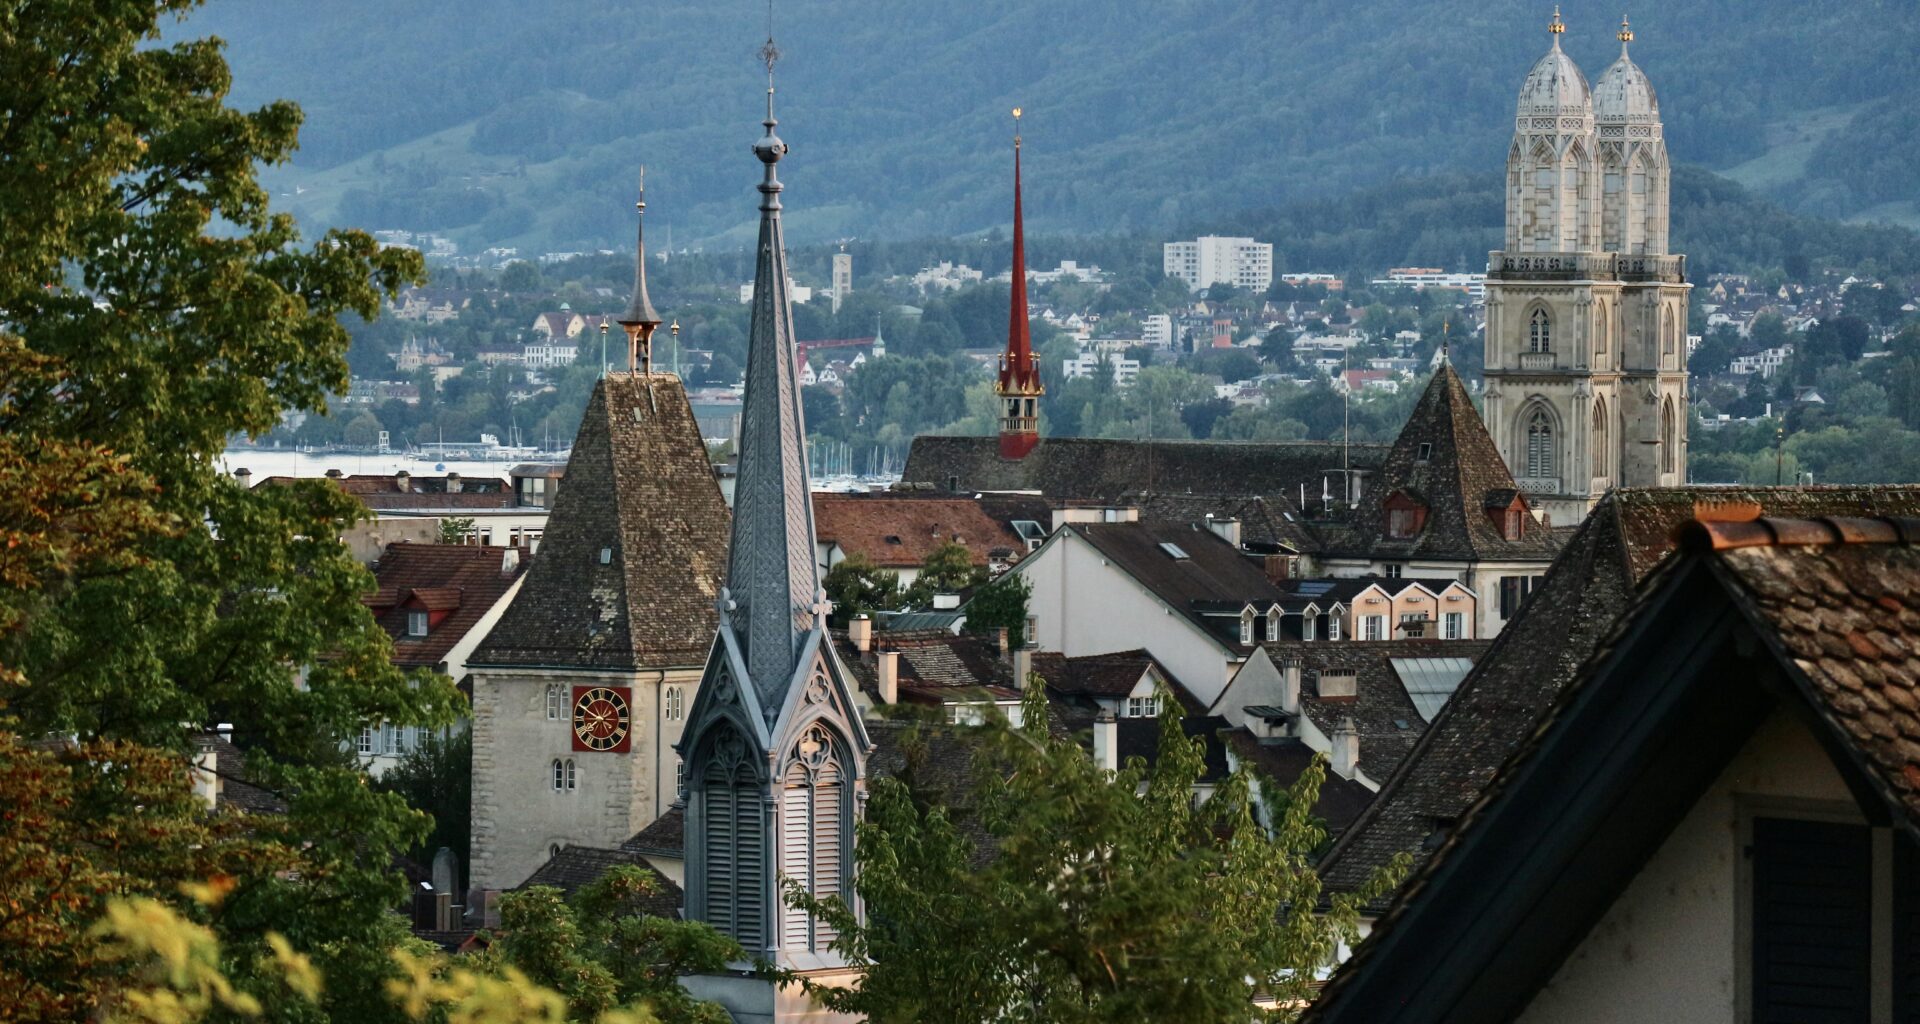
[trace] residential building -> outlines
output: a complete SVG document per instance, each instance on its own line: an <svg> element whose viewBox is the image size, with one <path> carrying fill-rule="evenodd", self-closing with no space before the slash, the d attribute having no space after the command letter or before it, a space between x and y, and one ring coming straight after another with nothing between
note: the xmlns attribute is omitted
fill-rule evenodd
<svg viewBox="0 0 1920 1024"><path fill-rule="evenodd" d="M445 674L466 690L468 658L498 621L524 579L529 553L524 548L410 543L390 543L373 566L377 590L362 599L393 642L392 662L403 669L425 669ZM365 726L355 740L355 752L370 775L379 776L420 743L424 729L387 724Z"/></svg>
<svg viewBox="0 0 1920 1024"><path fill-rule="evenodd" d="M1731 374L1740 375L1759 374L1765 379L1770 379L1784 364L1787 358L1791 356L1794 348L1793 344L1784 344L1776 347L1763 349L1750 354L1734 357L1727 368Z"/></svg>
<svg viewBox="0 0 1920 1024"><path fill-rule="evenodd" d="M1386 277L1370 282L1377 288L1403 288L1419 291L1434 289L1458 291L1475 303L1484 301L1486 273L1449 273L1440 268L1403 267L1390 269Z"/></svg>
<svg viewBox="0 0 1920 1024"><path fill-rule="evenodd" d="M538 314L529 330L547 344L551 344L577 338L588 326L587 318L572 311L569 304L563 303L558 311Z"/></svg>
<svg viewBox="0 0 1920 1024"><path fill-rule="evenodd" d="M1063 377L1069 380L1095 377L1104 372L1112 372L1114 384L1119 387L1129 387L1139 375L1141 365L1140 360L1092 350L1084 350L1076 358L1062 360Z"/></svg>
<svg viewBox="0 0 1920 1024"><path fill-rule="evenodd" d="M1192 291L1201 291L1214 284L1223 283L1262 293L1271 286L1273 278L1273 246L1269 243L1259 243L1250 238L1203 236L1193 241L1170 242L1163 245L1163 271L1166 276L1181 279Z"/></svg>
<svg viewBox="0 0 1920 1024"><path fill-rule="evenodd" d="M1583 73L1559 46L1560 22L1555 18L1550 52L1536 63L1522 86L1509 158L1504 249L1489 254L1485 335L1486 421L1520 488L1557 523L1577 523L1609 487L1676 485L1686 480L1687 380L1684 350L1688 296L1685 256L1668 253L1669 162L1654 88L1624 51L1591 91Z"/></svg>
<svg viewBox="0 0 1920 1024"><path fill-rule="evenodd" d="M1911 1020L1920 1010L1912 937L1920 893L1920 755L1909 737L1920 735L1920 681L1909 653L1920 644L1910 600L1920 589L1920 518L1861 516L1861 504L1840 518L1766 518L1755 507L1710 509L1679 527L1679 553L1631 598L1605 644L1557 693L1534 701L1539 723L1528 731L1481 737L1478 745L1497 767L1467 808L1434 822L1443 837L1303 1019L1311 1024L1513 1020L1537 1024L1682 1020L1691 1022Z"/></svg>
<svg viewBox="0 0 1920 1024"><path fill-rule="evenodd" d="M542 343L523 346L521 362L530 370L543 370L572 365L578 357L579 346L572 344Z"/></svg>
<svg viewBox="0 0 1920 1024"><path fill-rule="evenodd" d="M1148 314L1141 318L1142 344L1148 347L1164 350L1172 347L1174 339L1174 328L1172 315L1164 313Z"/></svg>
<svg viewBox="0 0 1920 1024"><path fill-rule="evenodd" d="M995 517L976 497L913 494L816 492L813 496L817 565L823 574L852 555L863 556L878 567L898 573L900 585L909 585L917 578L927 557L944 544L958 544L967 550L972 564L997 575L1027 553L1029 542L1007 522Z"/></svg>
<svg viewBox="0 0 1920 1024"><path fill-rule="evenodd" d="M834 254L832 258L831 287L832 311L837 314L846 298L851 295L853 287L852 255L842 251Z"/></svg>
<svg viewBox="0 0 1920 1024"><path fill-rule="evenodd" d="M792 302L802 304L810 301L812 294L812 288L805 286L794 285L790 277L786 283ZM755 283L749 282L739 286L739 300L742 305L750 304L754 293Z"/></svg>

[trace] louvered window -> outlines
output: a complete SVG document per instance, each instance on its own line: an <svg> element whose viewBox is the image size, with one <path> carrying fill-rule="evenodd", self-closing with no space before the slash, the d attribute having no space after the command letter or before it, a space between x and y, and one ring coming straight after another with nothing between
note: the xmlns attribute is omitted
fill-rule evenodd
<svg viewBox="0 0 1920 1024"><path fill-rule="evenodd" d="M760 794L742 742L733 730L722 727L722 733L712 741L702 778L705 921L736 939L751 951L763 944L765 907L763 886L764 842Z"/></svg>
<svg viewBox="0 0 1920 1024"><path fill-rule="evenodd" d="M1544 409L1536 409L1529 419L1526 429L1526 450L1525 454L1526 476L1532 478L1549 478L1554 476L1555 468L1553 428L1550 418Z"/></svg>
<svg viewBox="0 0 1920 1024"><path fill-rule="evenodd" d="M1869 828L1860 825L1758 817L1753 823L1752 1003L1754 1024L1785 1024L1803 1021L1868 1021L1871 968L1872 852Z"/></svg>
<svg viewBox="0 0 1920 1024"><path fill-rule="evenodd" d="M804 734L783 777L782 812L782 873L817 898L825 899L842 893L845 870L844 843L850 827L843 768L831 735L817 724ZM789 951L826 951L837 934L828 924L791 907L784 911L782 946Z"/></svg>

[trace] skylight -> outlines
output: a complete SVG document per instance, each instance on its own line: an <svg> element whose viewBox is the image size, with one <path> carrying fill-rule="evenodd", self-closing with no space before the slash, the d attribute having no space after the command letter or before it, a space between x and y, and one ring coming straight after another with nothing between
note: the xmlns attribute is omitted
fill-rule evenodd
<svg viewBox="0 0 1920 1024"><path fill-rule="evenodd" d="M1176 544L1171 542L1160 542L1159 546L1168 556L1177 560L1185 560L1190 557L1183 549Z"/></svg>

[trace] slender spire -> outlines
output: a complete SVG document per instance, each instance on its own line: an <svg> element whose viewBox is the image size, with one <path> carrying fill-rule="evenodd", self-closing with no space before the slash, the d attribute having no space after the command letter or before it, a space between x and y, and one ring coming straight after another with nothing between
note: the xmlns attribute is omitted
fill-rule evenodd
<svg viewBox="0 0 1920 1024"><path fill-rule="evenodd" d="M644 183L645 169L643 165L639 172L636 239L636 265L632 299L627 310L617 319L628 337L628 372L639 372L644 362L646 372L651 373L651 337L662 321L648 297L645 271L646 255L644 240Z"/></svg>
<svg viewBox="0 0 1920 1024"><path fill-rule="evenodd" d="M794 672L799 640L819 623L821 608L804 430L779 197L782 190L775 168L788 149L774 132L772 67L778 55L770 37L762 54L769 71L765 133L752 149L764 168L760 224L741 417L739 463L728 572L729 624L745 649L747 668L767 707L779 708L778 696Z"/></svg>
<svg viewBox="0 0 1920 1024"><path fill-rule="evenodd" d="M1019 123L1023 110L1015 107L1012 111L1015 122L1014 151L1014 205L1009 320L1007 347L1002 356L997 391L1002 404L1000 451L1003 457L1014 459L1023 457L1038 443L1038 399L1044 392L1037 358L1032 351L1028 308L1021 182L1021 142Z"/></svg>

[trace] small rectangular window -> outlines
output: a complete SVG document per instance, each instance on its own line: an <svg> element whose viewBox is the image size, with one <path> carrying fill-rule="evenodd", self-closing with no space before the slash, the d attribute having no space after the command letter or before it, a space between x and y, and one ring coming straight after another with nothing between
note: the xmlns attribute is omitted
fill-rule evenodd
<svg viewBox="0 0 1920 1024"><path fill-rule="evenodd" d="M429 612L422 610L412 610L408 612L407 629L407 636L416 638L427 636L429 631Z"/></svg>
<svg viewBox="0 0 1920 1024"><path fill-rule="evenodd" d="M1385 616L1374 615L1364 617L1364 639L1371 641L1377 641L1383 639Z"/></svg>
<svg viewBox="0 0 1920 1024"><path fill-rule="evenodd" d="M1240 626L1240 644L1247 645L1254 643L1254 621L1252 615L1243 615Z"/></svg>
<svg viewBox="0 0 1920 1024"><path fill-rule="evenodd" d="M1417 450L1416 461L1422 463L1429 462L1432 452L1432 443L1420 443Z"/></svg>
<svg viewBox="0 0 1920 1024"><path fill-rule="evenodd" d="M1327 639L1331 641L1339 641L1342 637L1342 620L1337 614L1335 615L1330 615L1328 620Z"/></svg>
<svg viewBox="0 0 1920 1024"><path fill-rule="evenodd" d="M1450 612L1444 615L1445 639L1463 639L1464 613Z"/></svg>
<svg viewBox="0 0 1920 1024"><path fill-rule="evenodd" d="M1385 567L1385 574L1387 579L1401 579L1403 566L1396 564L1387 564Z"/></svg>
<svg viewBox="0 0 1920 1024"><path fill-rule="evenodd" d="M374 745L374 729L370 725L362 728L357 738L356 747L358 753L362 755L369 755L373 753Z"/></svg>

